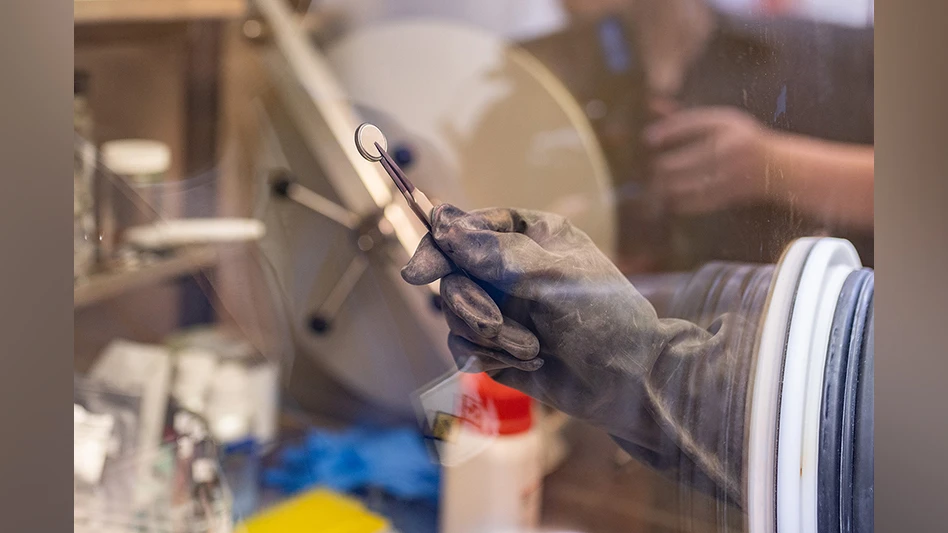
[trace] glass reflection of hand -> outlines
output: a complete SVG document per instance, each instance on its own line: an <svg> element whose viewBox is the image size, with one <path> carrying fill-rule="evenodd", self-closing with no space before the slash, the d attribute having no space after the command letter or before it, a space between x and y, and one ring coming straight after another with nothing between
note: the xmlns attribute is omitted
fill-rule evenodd
<svg viewBox="0 0 948 533"><path fill-rule="evenodd" d="M682 214L700 214L719 211L733 206L756 203L767 199L767 157L770 132L748 113L734 107L701 107L673 112L646 128L645 141L654 152L653 165L653 180L655 191L670 210Z"/></svg>

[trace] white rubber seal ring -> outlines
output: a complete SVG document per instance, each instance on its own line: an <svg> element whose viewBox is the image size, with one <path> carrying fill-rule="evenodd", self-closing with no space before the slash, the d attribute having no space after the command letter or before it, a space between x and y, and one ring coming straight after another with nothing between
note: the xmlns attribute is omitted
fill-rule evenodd
<svg viewBox="0 0 948 533"><path fill-rule="evenodd" d="M787 248L779 262L772 284L766 313L762 324L760 341L758 346L750 408L750 421L747 441L748 445L747 468L747 497L748 531L752 533L776 533L776 450L781 376L788 331L795 293L807 257L818 238L803 238L795 241Z"/></svg>
<svg viewBox="0 0 948 533"><path fill-rule="evenodd" d="M794 301L786 351L780 402L777 456L777 532L816 533L818 451L820 410L823 389L822 382L828 344L836 304L846 277L860 266L858 255L852 244L842 239L823 238L814 245L806 261Z"/></svg>

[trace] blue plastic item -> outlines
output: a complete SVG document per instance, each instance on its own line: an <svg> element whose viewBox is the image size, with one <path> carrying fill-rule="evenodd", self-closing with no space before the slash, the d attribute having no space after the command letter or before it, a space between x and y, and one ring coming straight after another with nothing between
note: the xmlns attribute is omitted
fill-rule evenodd
<svg viewBox="0 0 948 533"><path fill-rule="evenodd" d="M436 501L438 496L439 468L431 462L421 435L415 429L383 429L359 427L340 432L321 430L309 430L300 444L289 445L278 452L276 465L264 471L264 485L291 494L317 486L325 487L339 492L350 493L369 488L380 489L393 496L404 499L422 499Z"/></svg>

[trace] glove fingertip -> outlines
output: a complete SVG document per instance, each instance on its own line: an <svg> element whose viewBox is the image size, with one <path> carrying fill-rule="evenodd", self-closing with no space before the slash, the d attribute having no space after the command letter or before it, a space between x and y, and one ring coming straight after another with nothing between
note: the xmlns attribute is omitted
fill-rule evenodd
<svg viewBox="0 0 948 533"><path fill-rule="evenodd" d="M430 284L438 278L432 279L431 275L417 268L413 268L410 263L400 270L400 274L403 280L409 284L418 286Z"/></svg>
<svg viewBox="0 0 948 533"><path fill-rule="evenodd" d="M434 244L430 234L426 234L406 266L401 269L400 273L403 280L413 285L427 285L447 275L453 271L453 265L437 248Z"/></svg>
<svg viewBox="0 0 948 533"><path fill-rule="evenodd" d="M400 269L400 274L403 280L408 283L413 285L417 285L416 281L417 279L417 274L414 269L410 269L408 264Z"/></svg>
<svg viewBox="0 0 948 533"><path fill-rule="evenodd" d="M507 352L522 360L532 360L538 355L540 348L539 340L534 333L519 323L509 318L504 317L504 325L495 341Z"/></svg>

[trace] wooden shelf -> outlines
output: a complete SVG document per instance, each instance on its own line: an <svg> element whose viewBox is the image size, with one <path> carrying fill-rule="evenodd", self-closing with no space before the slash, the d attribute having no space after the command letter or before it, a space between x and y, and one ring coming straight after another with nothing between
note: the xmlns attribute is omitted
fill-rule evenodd
<svg viewBox="0 0 948 533"><path fill-rule="evenodd" d="M216 265L218 258L216 250L212 247L199 247L182 251L171 257L151 263L147 263L138 268L113 272L106 272L94 274L86 281L74 288L74 309L80 309L136 289L157 284Z"/></svg>
<svg viewBox="0 0 948 533"><path fill-rule="evenodd" d="M160 22L202 19L224 19L240 17L246 12L246 0L74 0L74 20L76 25L85 24L144 22Z"/></svg>

